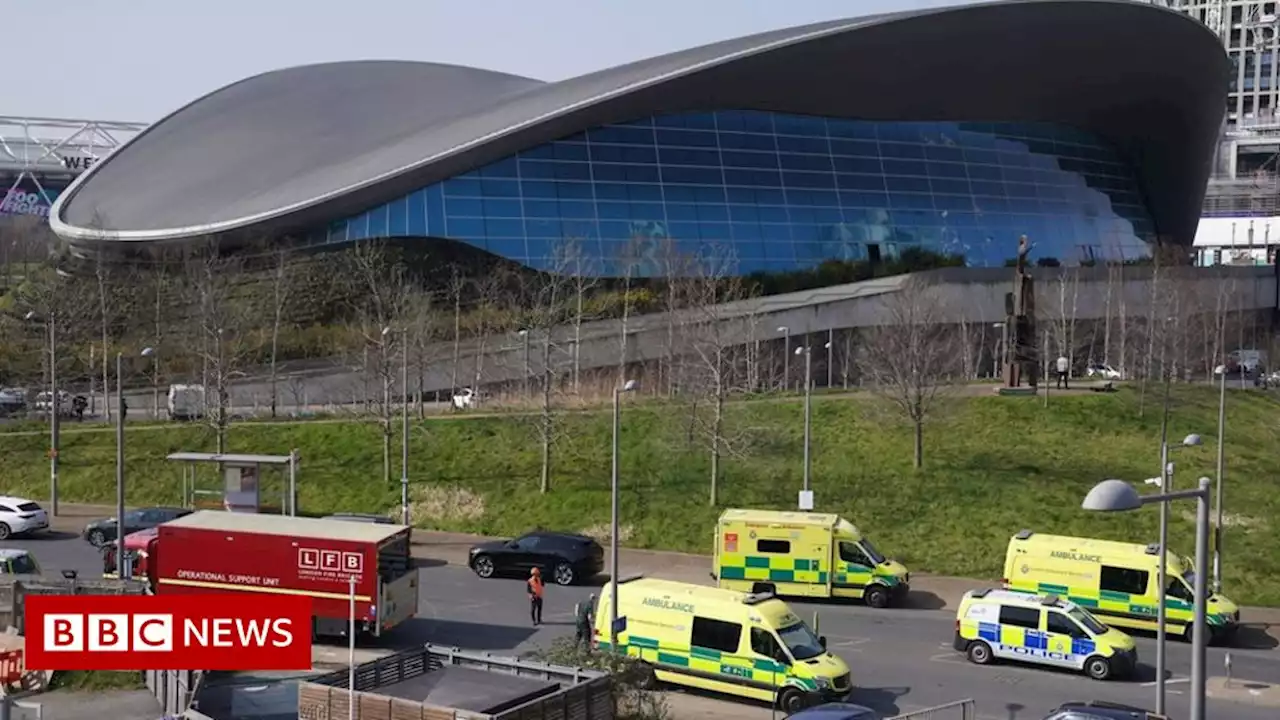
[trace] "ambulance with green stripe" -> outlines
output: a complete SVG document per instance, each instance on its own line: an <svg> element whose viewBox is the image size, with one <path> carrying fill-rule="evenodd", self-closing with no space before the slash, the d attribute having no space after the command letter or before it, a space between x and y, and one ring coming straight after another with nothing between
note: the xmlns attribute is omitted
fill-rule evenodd
<svg viewBox="0 0 1280 720"><path fill-rule="evenodd" d="M1108 625L1153 632L1158 629L1158 606L1160 596L1158 578L1159 553L1157 544L1146 545L1043 534L1023 529L1012 538L1008 547L1003 578L1006 588L1064 597L1085 608ZM1187 559L1170 552L1166 554L1166 631L1189 640L1192 632L1194 612L1194 567ZM1238 629L1240 608L1225 596L1210 594L1207 605L1207 619L1211 643L1225 641Z"/></svg>
<svg viewBox="0 0 1280 720"><path fill-rule="evenodd" d="M783 601L770 594L751 594L677 582L639 577L618 582L618 646L629 655L650 665L659 681L777 703L785 712L794 712L810 702L843 699L851 690L850 669L843 660L827 651L825 643ZM594 641L598 649L610 649L611 586L606 584L595 613Z"/></svg>
<svg viewBox="0 0 1280 720"><path fill-rule="evenodd" d="M721 588L757 593L766 592L795 597L836 597L863 599L868 606L879 608L901 603L908 593L909 573L903 565L884 556L852 523L834 514L744 509L728 509L721 514L715 533L713 576Z"/></svg>

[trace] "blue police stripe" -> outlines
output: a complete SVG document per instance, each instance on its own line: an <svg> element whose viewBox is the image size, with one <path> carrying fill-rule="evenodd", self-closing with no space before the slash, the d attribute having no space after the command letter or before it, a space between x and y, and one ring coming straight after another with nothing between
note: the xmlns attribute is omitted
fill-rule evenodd
<svg viewBox="0 0 1280 720"><path fill-rule="evenodd" d="M997 623L979 622L979 637L984 640L998 643L1000 640L1000 627Z"/></svg>
<svg viewBox="0 0 1280 720"><path fill-rule="evenodd" d="M1096 649L1096 645L1094 641L1089 639L1073 639L1071 651L1072 655L1088 655L1093 653Z"/></svg>
<svg viewBox="0 0 1280 720"><path fill-rule="evenodd" d="M1031 649L1042 650L1047 650L1047 635L1041 632L1027 629L1024 635L1024 647Z"/></svg>

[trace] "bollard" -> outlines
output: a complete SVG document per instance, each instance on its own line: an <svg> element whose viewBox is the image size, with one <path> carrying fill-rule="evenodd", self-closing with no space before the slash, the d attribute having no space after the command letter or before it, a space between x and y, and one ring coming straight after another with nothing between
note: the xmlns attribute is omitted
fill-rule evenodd
<svg viewBox="0 0 1280 720"><path fill-rule="evenodd" d="M1226 676L1225 685L1229 689L1232 685L1232 657L1230 652L1226 652L1224 658L1224 663Z"/></svg>

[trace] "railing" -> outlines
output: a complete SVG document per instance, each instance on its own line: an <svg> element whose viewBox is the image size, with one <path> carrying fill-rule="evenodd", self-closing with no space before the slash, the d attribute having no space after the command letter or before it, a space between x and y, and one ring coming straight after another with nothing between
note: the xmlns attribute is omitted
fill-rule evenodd
<svg viewBox="0 0 1280 720"><path fill-rule="evenodd" d="M974 699L967 699L897 715L887 720L976 720L976 705Z"/></svg>
<svg viewBox="0 0 1280 720"><path fill-rule="evenodd" d="M44 717L42 704L20 700L14 700L11 705L10 720L43 720Z"/></svg>

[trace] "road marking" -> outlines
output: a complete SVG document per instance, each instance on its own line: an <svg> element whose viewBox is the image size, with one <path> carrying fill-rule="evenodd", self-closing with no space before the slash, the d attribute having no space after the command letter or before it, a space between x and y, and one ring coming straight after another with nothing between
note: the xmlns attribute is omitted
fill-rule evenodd
<svg viewBox="0 0 1280 720"><path fill-rule="evenodd" d="M1164 680L1166 685L1184 683L1188 683L1192 680L1188 677L1175 677ZM1146 687L1155 687L1158 683L1158 681L1149 681L1151 682L1142 683L1141 686Z"/></svg>

